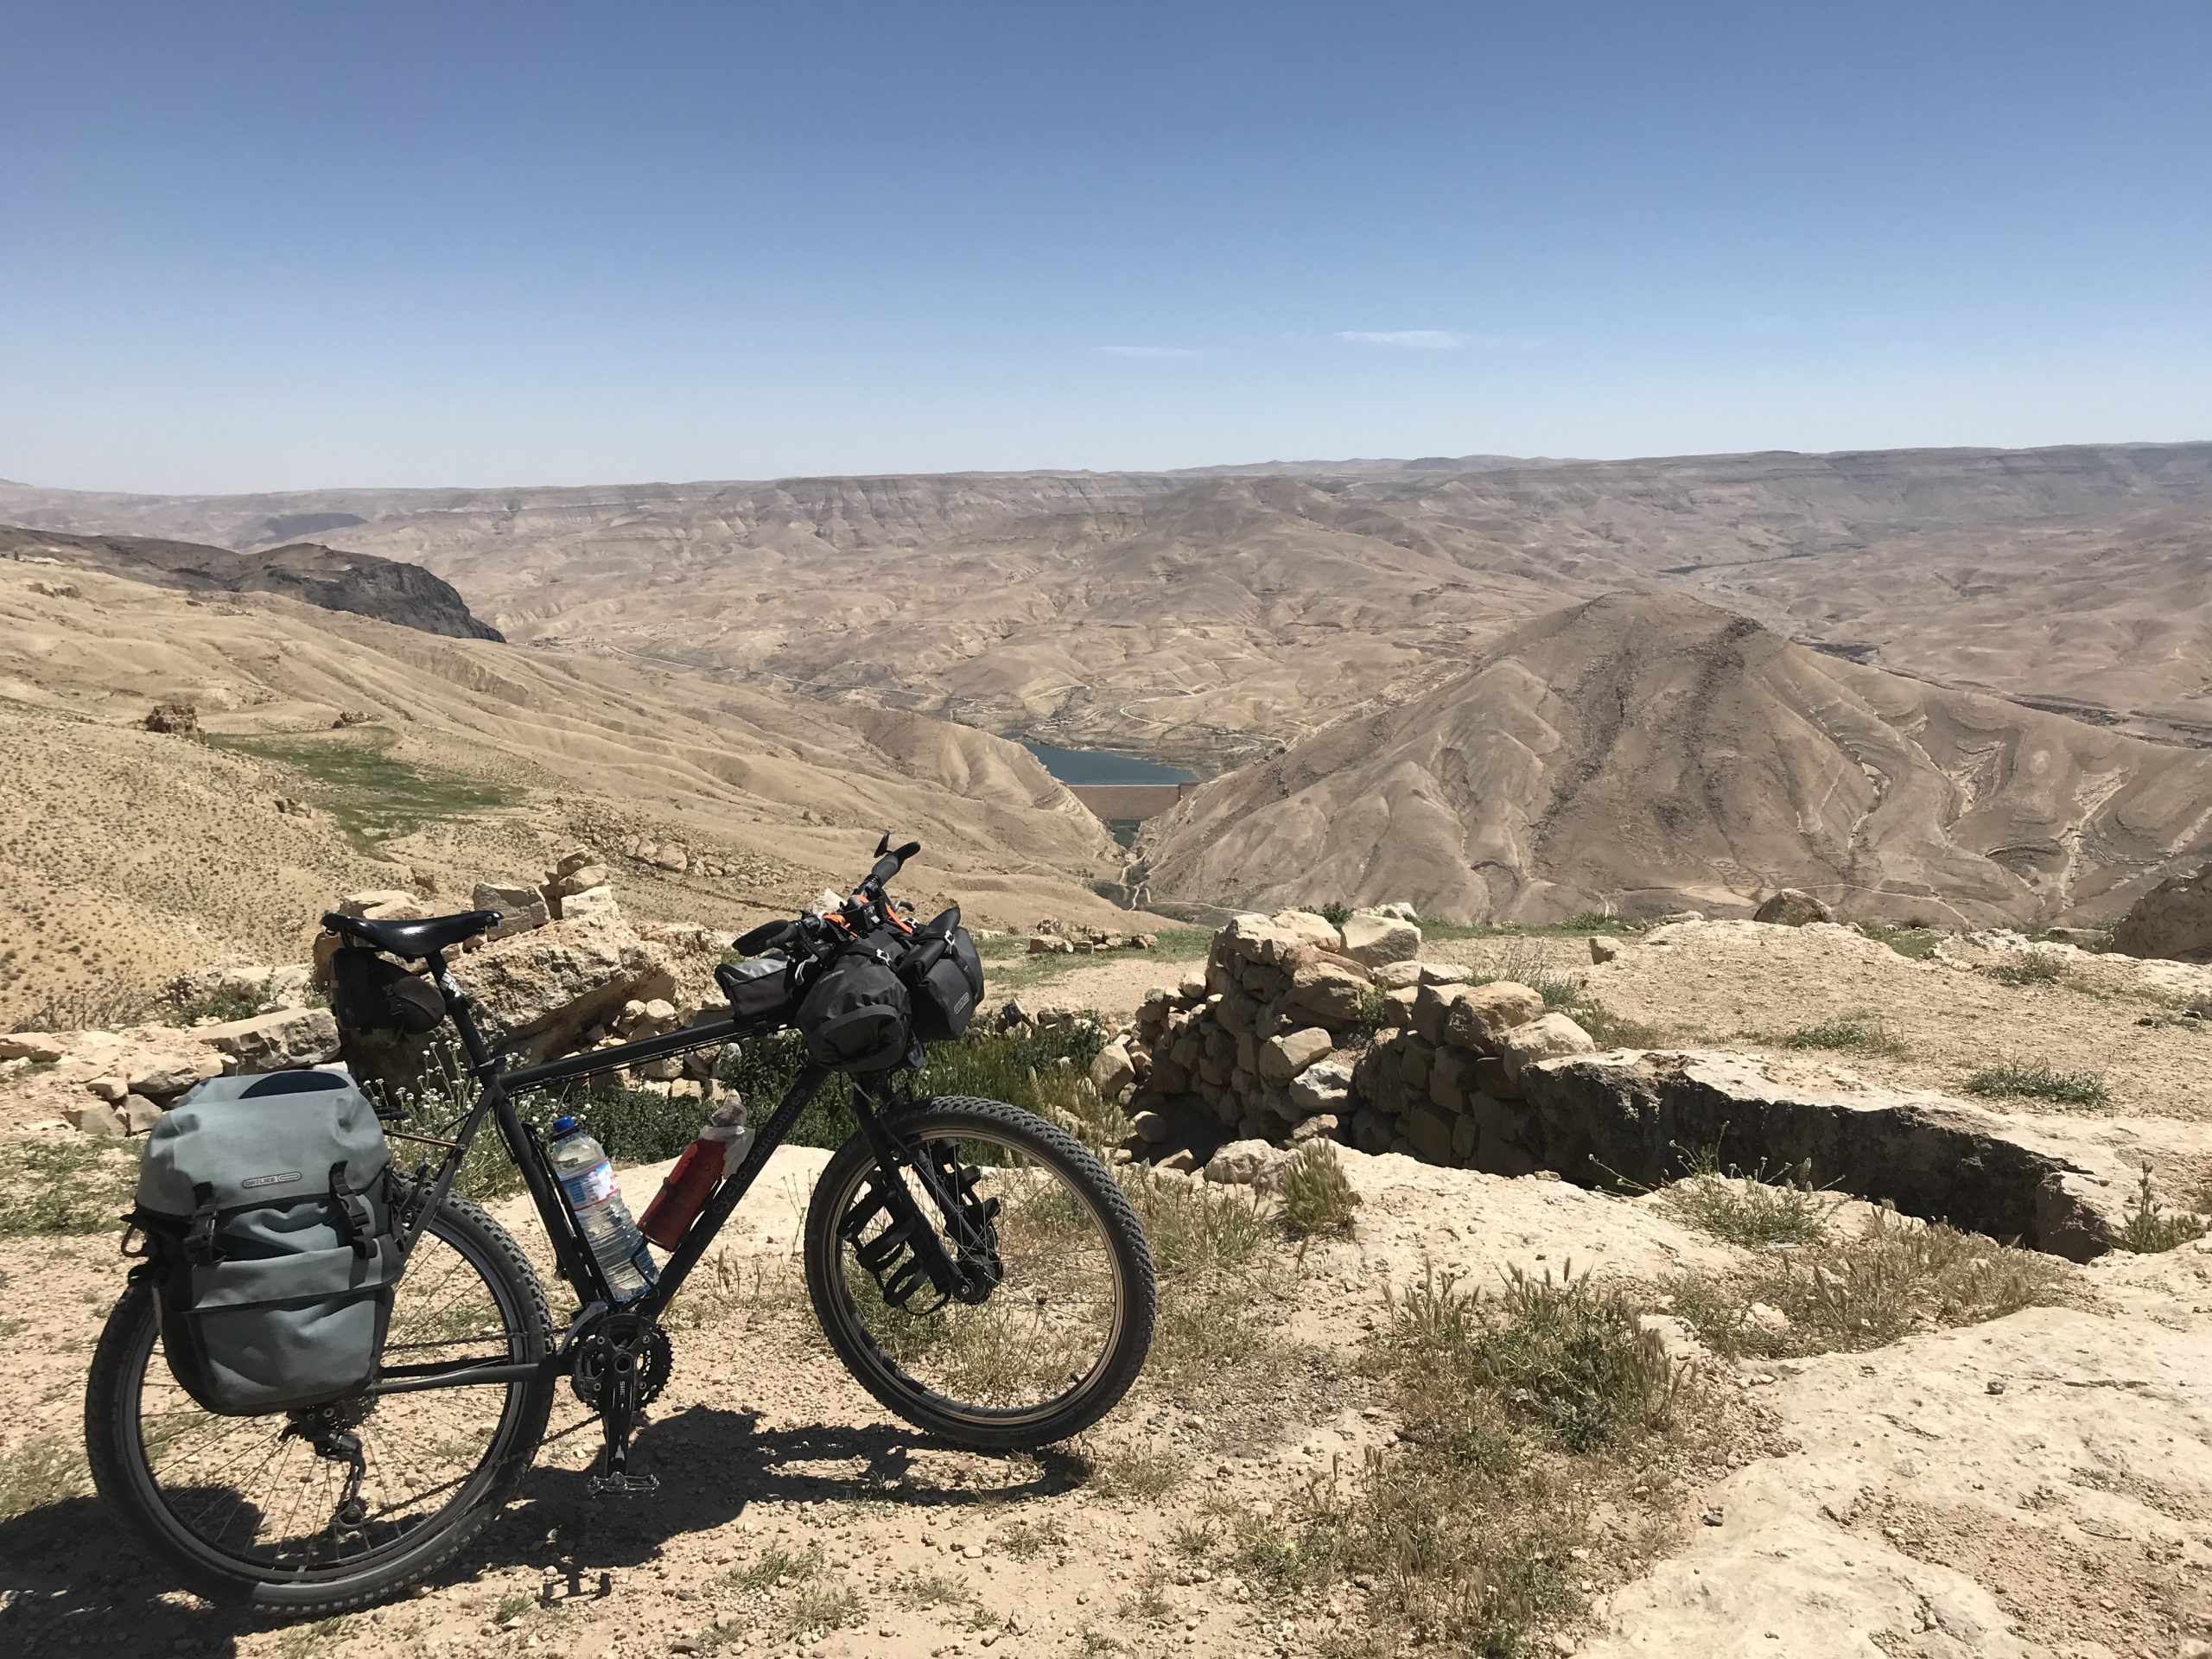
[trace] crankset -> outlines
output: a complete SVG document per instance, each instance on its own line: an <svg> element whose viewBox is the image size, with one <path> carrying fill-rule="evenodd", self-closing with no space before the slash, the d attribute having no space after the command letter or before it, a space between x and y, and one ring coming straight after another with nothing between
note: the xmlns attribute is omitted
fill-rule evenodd
<svg viewBox="0 0 2212 1659"><path fill-rule="evenodd" d="M595 1332L578 1343L570 1374L571 1392L588 1408L598 1410L607 1396L607 1383L610 1374L621 1367L623 1352L614 1338ZM642 1337L632 1338L628 1352L634 1372L635 1391L634 1408L643 1408L658 1398L669 1379L672 1367L672 1345L665 1332L656 1325L643 1328Z"/></svg>
<svg viewBox="0 0 2212 1659"><path fill-rule="evenodd" d="M570 1374L571 1388L579 1399L599 1414L605 1443L599 1466L588 1483L591 1494L639 1495L658 1490L658 1479L651 1474L632 1475L627 1469L629 1443L642 1408L658 1395L668 1379L673 1357L667 1334L647 1319L619 1312L605 1318L578 1341Z"/></svg>

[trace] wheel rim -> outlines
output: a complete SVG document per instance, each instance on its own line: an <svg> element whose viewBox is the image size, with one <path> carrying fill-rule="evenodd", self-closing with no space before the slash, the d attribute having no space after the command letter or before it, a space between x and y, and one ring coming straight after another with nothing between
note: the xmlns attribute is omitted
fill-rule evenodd
<svg viewBox="0 0 2212 1659"><path fill-rule="evenodd" d="M981 1425L1010 1427L1048 1417L1085 1392L1112 1362L1126 1314L1122 1267L1105 1214L1096 1199L1064 1172L1001 1129L963 1122L944 1127L958 1138L962 1163L982 1168L975 1196L1001 1201L995 1224L1003 1276L987 1300L973 1307L954 1300L927 1313L911 1312L885 1301L874 1280L855 1258L853 1242L832 1231L838 1267L826 1287L834 1310L862 1362L898 1389L944 1414ZM832 1198L830 1214L842 1218L880 1166L867 1158L856 1164ZM939 1212L917 1179L907 1174L905 1184L925 1216L938 1220ZM873 1240L887 1224L880 1217L859 1238ZM926 1289L915 1306L935 1300Z"/></svg>
<svg viewBox="0 0 2212 1659"><path fill-rule="evenodd" d="M150 1306L126 1365L120 1414L124 1469L158 1523L188 1551L222 1570L271 1582L340 1580L388 1563L435 1536L479 1500L526 1404L530 1384L422 1390L339 1404L360 1446L364 1462L359 1521L340 1513L350 1471L346 1464L321 1458L304 1438L285 1435L293 1416L226 1417L203 1411L174 1381ZM392 1363L452 1359L518 1360L526 1357L524 1317L512 1292L474 1244L433 1223L420 1236L397 1289L385 1354Z"/></svg>

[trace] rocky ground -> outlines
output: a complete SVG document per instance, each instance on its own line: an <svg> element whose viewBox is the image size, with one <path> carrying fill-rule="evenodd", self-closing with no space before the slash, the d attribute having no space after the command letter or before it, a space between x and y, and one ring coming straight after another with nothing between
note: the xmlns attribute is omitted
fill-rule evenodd
<svg viewBox="0 0 2212 1659"><path fill-rule="evenodd" d="M111 1235L53 1233L71 1218L24 1206L27 1175L113 1204L130 1155L55 1127L15 1141L4 1312L18 1356L0 1438L0 1622L28 1653L105 1645L182 1656L638 1655L1309 1654L1350 1659L1404 1650L1671 1655L2206 1656L2212 1644L2212 1241L2178 1229L2152 1254L2116 1249L2080 1265L1908 1221L1831 1194L1699 1176L1636 1195L1335 1150L1357 1203L1346 1232L1313 1224L1297 1195L1128 1168L1164 1267L1163 1321L1152 1368L1128 1402L1082 1442L1033 1459L987 1459L931 1443L884 1417L823 1347L795 1276L797 1218L821 1153L785 1149L677 1319L677 1371L639 1447L667 1483L657 1500L592 1503L582 1489L592 1436L565 1395L550 1442L513 1514L425 1594L325 1624L269 1627L232 1618L176 1592L105 1528L77 1459L84 1356L121 1281ZM1996 973L2030 952L2005 938L1954 942L1917 961L1843 928L1682 924L1624 938L1432 938L1423 957L1574 982L1578 1016L1751 1052L1789 1088L1959 1090L1990 1052L2103 1079L2107 1104L1984 1099L1973 1110L2078 1123L2081 1135L2201 1132L2189 1078L2210 1043L2176 973L2037 946L2058 969ZM1526 1408L1556 1383L1556 1355L1511 1388L1449 1397L1451 1412L1497 1414L1517 1465L1468 1494L1433 1388L1439 1308L1508 1324L1514 1272L1617 1290L1669 1363L1665 1389L1587 1445L1547 1439ZM1126 1010L1195 964L1172 932L1151 952L1022 959L1022 999ZM1805 1048L1793 1036L1860 1013L1876 1040ZM1433 1544L1402 1529L1407 1514L1432 1517ZM2167 1191L2212 1172L2162 1168Z"/></svg>

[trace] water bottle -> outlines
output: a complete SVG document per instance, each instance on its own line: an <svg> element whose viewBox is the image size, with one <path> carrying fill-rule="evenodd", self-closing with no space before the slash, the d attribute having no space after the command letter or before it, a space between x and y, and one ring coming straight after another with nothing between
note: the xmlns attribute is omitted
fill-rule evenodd
<svg viewBox="0 0 2212 1659"><path fill-rule="evenodd" d="M722 1180L738 1167L753 1139L741 1098L734 1097L715 1110L696 1139L681 1155L641 1219L640 1230L646 1238L664 1249L672 1249Z"/></svg>
<svg viewBox="0 0 2212 1659"><path fill-rule="evenodd" d="M598 1264L618 1305L641 1295L658 1277L658 1270L621 1196L610 1162L600 1143L571 1116L563 1116L554 1120L551 1160L566 1201L576 1217L586 1243Z"/></svg>

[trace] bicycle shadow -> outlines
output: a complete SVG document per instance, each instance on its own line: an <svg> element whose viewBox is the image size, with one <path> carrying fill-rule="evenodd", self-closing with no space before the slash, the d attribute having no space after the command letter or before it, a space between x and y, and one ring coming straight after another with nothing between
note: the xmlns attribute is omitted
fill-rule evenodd
<svg viewBox="0 0 2212 1659"><path fill-rule="evenodd" d="M539 1462L500 1518L429 1582L441 1591L526 1566L557 1583L556 1594L583 1599L608 1592L601 1575L649 1564L671 1539L731 1524L753 1503L868 1501L932 1511L1048 1496L1082 1484L1082 1463L1065 1452L965 1461L1007 1475L1004 1482L930 1478L914 1454L961 1450L909 1428L817 1424L762 1429L758 1413L696 1405L649 1422L634 1439L631 1469L658 1475L663 1484L653 1494L593 1498L585 1471ZM237 1652L240 1636L299 1620L213 1605L177 1591L167 1571L121 1535L97 1497L67 1497L0 1523L0 1651L36 1656L73 1646L192 1659L222 1659ZM596 1450L597 1424L588 1421L556 1444L565 1462L581 1461L584 1435Z"/></svg>

